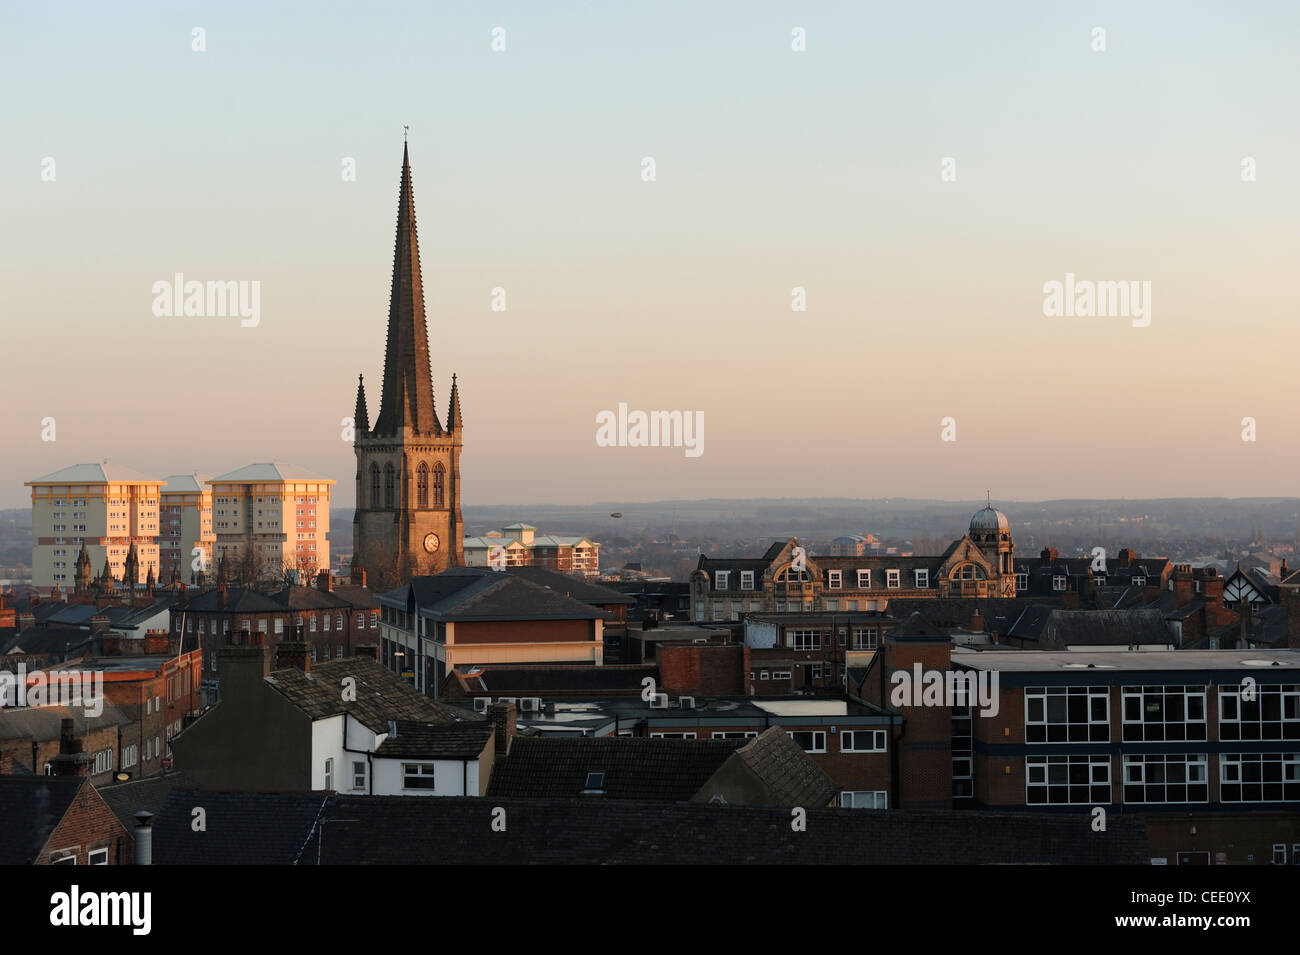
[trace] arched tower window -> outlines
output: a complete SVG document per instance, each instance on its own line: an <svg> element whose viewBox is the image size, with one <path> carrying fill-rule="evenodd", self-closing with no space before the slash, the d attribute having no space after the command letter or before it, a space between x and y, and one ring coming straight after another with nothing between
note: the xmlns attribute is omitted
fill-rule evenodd
<svg viewBox="0 0 1300 955"><path fill-rule="evenodd" d="M428 465L422 461L418 466L417 471L417 506L420 508L428 508L429 474Z"/></svg>
<svg viewBox="0 0 1300 955"><path fill-rule="evenodd" d="M377 464L372 462L370 469L370 504L371 508L377 508L381 507L381 497L380 470Z"/></svg>
<svg viewBox="0 0 1300 955"><path fill-rule="evenodd" d="M385 507L392 509L395 505L395 475L392 463L387 463L384 469L384 483Z"/></svg>
<svg viewBox="0 0 1300 955"><path fill-rule="evenodd" d="M445 504L445 469L441 462L435 464L433 471L433 507L443 507Z"/></svg>

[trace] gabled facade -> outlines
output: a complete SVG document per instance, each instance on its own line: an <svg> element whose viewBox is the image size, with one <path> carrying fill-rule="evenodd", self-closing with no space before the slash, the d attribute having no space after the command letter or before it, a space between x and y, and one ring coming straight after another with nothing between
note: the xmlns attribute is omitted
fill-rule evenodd
<svg viewBox="0 0 1300 955"><path fill-rule="evenodd" d="M884 611L895 598L978 597L1015 597L1014 546L1006 516L990 506L974 514L968 534L955 541L939 556L812 556L793 539L772 546L762 558L714 559L702 556L690 582L692 619L698 621L739 620L742 613Z"/></svg>

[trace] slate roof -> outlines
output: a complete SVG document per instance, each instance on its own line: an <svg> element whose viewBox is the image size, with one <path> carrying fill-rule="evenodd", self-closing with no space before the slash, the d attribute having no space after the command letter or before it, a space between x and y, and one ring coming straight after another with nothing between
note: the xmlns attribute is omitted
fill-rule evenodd
<svg viewBox="0 0 1300 955"><path fill-rule="evenodd" d="M1288 608L1283 605L1266 605L1253 614L1248 642L1259 646L1286 647L1288 636ZM1218 648L1223 648L1227 640L1235 641L1241 637L1242 624L1238 621L1210 631L1206 636L1192 644L1185 645L1185 649L1209 648L1209 637L1216 638Z"/></svg>
<svg viewBox="0 0 1300 955"><path fill-rule="evenodd" d="M483 722L468 711L448 707L425 696L387 668L368 658L354 657L321 662L312 665L310 675L292 667L271 671L266 682L315 721L348 712L375 733L387 733L389 720L410 720L447 724L465 721L470 723ZM344 702L342 688L345 677L355 678L356 700Z"/></svg>
<svg viewBox="0 0 1300 955"><path fill-rule="evenodd" d="M635 600L625 594L611 588L587 581L581 577L563 573L543 567L508 567L506 573L526 579L531 582L593 605L618 604L633 604Z"/></svg>
<svg viewBox="0 0 1300 955"><path fill-rule="evenodd" d="M788 734L781 726L772 726L737 750L733 756L742 762L766 784L777 805L815 807L824 807L838 794L839 788L831 779Z"/></svg>
<svg viewBox="0 0 1300 955"><path fill-rule="evenodd" d="M520 800L455 797L423 798L404 797L192 792L172 790L154 827L154 861L159 864L317 864L500 864L678 864L701 865L790 864L883 865L910 864L1150 864L1145 826L1139 814L1113 815L1101 834L1078 824L1078 815L940 810L864 810L807 807L806 831L792 831L790 809L589 798ZM192 832L190 810L197 804L207 809L207 833ZM506 831L493 831L492 820L495 808L505 809Z"/></svg>
<svg viewBox="0 0 1300 955"><path fill-rule="evenodd" d="M1032 604L1005 635L1017 639L1035 641L1041 649L1065 649L1071 646L1089 646L1172 645L1176 640L1165 624L1166 615L1155 609L1109 610L1068 610Z"/></svg>
<svg viewBox="0 0 1300 955"><path fill-rule="evenodd" d="M224 609L219 607L220 593L216 587L190 599L185 610L198 613L255 613L262 612L271 613L283 611L283 606L254 588L227 587L227 603Z"/></svg>
<svg viewBox="0 0 1300 955"><path fill-rule="evenodd" d="M682 740L657 738L575 737L571 738L520 738L513 741L509 755L497 759L487 793L489 797L565 798L579 796L586 787L588 772L604 772L602 799L690 800L744 741L738 740Z"/></svg>
<svg viewBox="0 0 1300 955"><path fill-rule="evenodd" d="M81 736L93 730L111 726L125 726L133 723L134 719L120 708L105 701L100 716L89 717L82 706L33 706L19 707L7 706L0 709L0 739L24 739L44 742L61 739L61 721L66 718L74 720L74 734Z"/></svg>
<svg viewBox="0 0 1300 955"><path fill-rule="evenodd" d="M0 865L30 865L43 849L83 786L89 786L89 780L79 776L0 775Z"/></svg>
<svg viewBox="0 0 1300 955"><path fill-rule="evenodd" d="M465 621L484 620L542 620L604 619L604 614L590 605L511 573L493 571L485 568L457 567L432 576L416 577L406 586L382 595L379 601L388 606L406 607L409 595L414 594L422 615L435 620Z"/></svg>
<svg viewBox="0 0 1300 955"><path fill-rule="evenodd" d="M174 788L193 788L193 783L182 772L169 772L164 774L118 783L108 784L96 790L129 833L133 833L137 823L135 816L137 812L146 811L158 816L168 794Z"/></svg>
<svg viewBox="0 0 1300 955"><path fill-rule="evenodd" d="M969 628L977 610L983 618L986 632L1004 633L1030 605L1044 603L1043 599L1015 598L973 598L939 597L930 599L910 598L891 598L888 605L888 615L902 620L916 613L930 627L941 629ZM1059 598L1045 602L1060 605Z"/></svg>
<svg viewBox="0 0 1300 955"><path fill-rule="evenodd" d="M166 794L162 807L153 822L153 864L158 865L184 864L241 865L295 864L300 861L315 863L314 849L310 859L302 859L308 837L313 832L329 798L323 793L283 792L279 793L217 792L175 787ZM193 807L205 809L207 832L195 833L191 828ZM434 800L400 797L423 803Z"/></svg>
<svg viewBox="0 0 1300 955"><path fill-rule="evenodd" d="M66 652L69 658L77 657L95 642L97 637L91 635L89 631L62 627L48 627L37 625L18 632L6 642L7 646L0 649L4 653L57 654L61 656Z"/></svg>
<svg viewBox="0 0 1300 955"><path fill-rule="evenodd" d="M376 750L376 756L388 758L460 759L472 760L481 755L494 731L493 725L486 722L470 722L455 724L432 723L399 719L396 723L397 735L389 736Z"/></svg>

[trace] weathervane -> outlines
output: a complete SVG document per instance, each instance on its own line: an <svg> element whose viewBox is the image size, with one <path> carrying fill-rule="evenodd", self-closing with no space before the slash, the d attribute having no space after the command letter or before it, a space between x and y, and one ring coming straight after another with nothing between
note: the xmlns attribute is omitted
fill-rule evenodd
<svg viewBox="0 0 1300 955"><path fill-rule="evenodd" d="M409 130L409 125L404 125L404 141L406 143Z"/></svg>

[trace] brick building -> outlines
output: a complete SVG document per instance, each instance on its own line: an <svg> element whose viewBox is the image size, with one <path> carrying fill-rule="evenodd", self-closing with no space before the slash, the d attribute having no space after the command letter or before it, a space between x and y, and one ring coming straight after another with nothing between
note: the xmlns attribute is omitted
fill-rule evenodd
<svg viewBox="0 0 1300 955"><path fill-rule="evenodd" d="M812 556L794 540L773 544L761 558L710 558L702 555L690 581L692 620L738 620L744 612L841 612L885 610L894 598L977 597L1015 597L1014 543L1006 516L990 505L973 515L968 532L938 556Z"/></svg>

